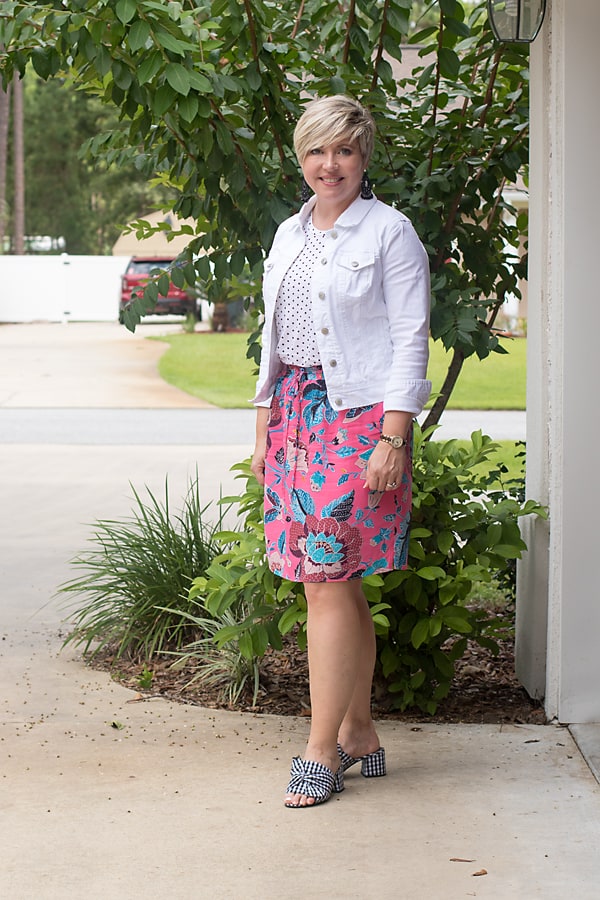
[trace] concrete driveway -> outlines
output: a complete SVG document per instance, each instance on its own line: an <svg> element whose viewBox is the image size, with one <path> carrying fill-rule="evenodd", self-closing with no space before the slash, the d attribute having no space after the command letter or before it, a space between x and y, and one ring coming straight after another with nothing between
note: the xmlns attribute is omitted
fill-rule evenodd
<svg viewBox="0 0 600 900"><path fill-rule="evenodd" d="M53 598L58 585L71 575L69 560L85 546L95 519L126 516L131 507L131 485L161 493L167 475L173 498L179 498L197 467L205 501L236 488L229 467L249 453L252 442L251 416L224 433L222 411L197 409L201 423L196 444L186 423L187 443L165 437L165 417L196 403L158 380L155 343L144 341L150 325L131 337L117 326L0 326L0 704L0 897L12 900L104 899L142 900L330 898L349 900L455 900L472 897L506 900L597 900L600 792L568 729L556 726L435 725L382 722L380 732L388 755L389 777L370 781L349 774L345 793L316 810L287 810L280 804L292 753L301 752L308 725L304 719L244 715L175 704L161 699L144 700L82 664L71 652L60 652L62 612ZM122 420L108 417L101 442L89 407L109 416L109 409L146 410L143 430L131 433ZM70 407L69 426L52 432L52 419Z"/></svg>

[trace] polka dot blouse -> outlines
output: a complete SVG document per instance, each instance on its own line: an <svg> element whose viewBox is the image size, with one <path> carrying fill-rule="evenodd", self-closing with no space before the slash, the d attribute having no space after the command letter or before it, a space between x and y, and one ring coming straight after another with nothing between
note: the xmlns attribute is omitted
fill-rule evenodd
<svg viewBox="0 0 600 900"><path fill-rule="evenodd" d="M321 364L312 316L312 310L310 294L313 270L325 247L326 232L316 230L309 219L305 227L306 239L304 247L284 276L276 302L275 317L278 341L277 346L277 355L287 365L306 367Z"/></svg>

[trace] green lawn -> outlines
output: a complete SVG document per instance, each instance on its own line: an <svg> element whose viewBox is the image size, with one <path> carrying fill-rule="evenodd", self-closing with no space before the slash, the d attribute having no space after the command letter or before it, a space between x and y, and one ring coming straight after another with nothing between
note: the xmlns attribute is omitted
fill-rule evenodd
<svg viewBox="0 0 600 900"><path fill-rule="evenodd" d="M482 361L476 356L469 357L464 364L455 388L451 396L448 408L455 409L513 409L524 410L526 403L526 355L527 343L525 338L503 339L503 346L508 352L504 354L494 353ZM443 382L451 357L439 342L430 342L430 358L428 376L432 381L434 392L439 390Z"/></svg>
<svg viewBox="0 0 600 900"><path fill-rule="evenodd" d="M161 338L170 344L169 350L160 358L159 372L167 382L192 395L224 408L245 408L254 393L255 380L254 363L245 357L247 337L245 333L197 332L193 334L176 334ZM448 408L459 409L525 409L526 339L516 338L503 341L508 353L504 355L494 354L481 362L476 356L466 360ZM438 342L431 342L428 378L432 379L434 392L441 387L449 361L449 356Z"/></svg>
<svg viewBox="0 0 600 900"><path fill-rule="evenodd" d="M227 333L203 332L175 334L160 338L171 345L159 360L159 373L165 381L190 394L222 408L249 408L249 400L254 396L256 379L254 362L246 358L247 334L234 332Z"/></svg>

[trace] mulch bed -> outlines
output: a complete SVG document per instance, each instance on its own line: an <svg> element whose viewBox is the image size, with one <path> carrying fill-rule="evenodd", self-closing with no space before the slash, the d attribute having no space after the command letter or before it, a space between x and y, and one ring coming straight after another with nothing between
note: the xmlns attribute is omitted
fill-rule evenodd
<svg viewBox="0 0 600 900"><path fill-rule="evenodd" d="M488 650L471 642L464 656L456 665L456 673L449 695L440 705L432 717L415 708L402 712L391 709L391 700L383 685L375 683L373 710L375 718L405 721L425 721L433 723L486 723L543 724L547 721L540 702L531 700L519 683L514 672L514 645L511 639L499 641L500 651L496 657ZM252 705L251 690L244 691L234 709L240 711L288 716L310 716L310 706L306 654L299 650L294 639L287 638L282 651L277 652L269 648L261 663L261 690L256 707ZM93 668L108 670L121 683L136 692L139 699L160 696L170 700L212 708L233 708L220 699L218 689L204 686L198 681L190 684L193 674L189 669L172 669L172 657L157 658L146 664L120 658L116 660L109 654L93 658ZM140 687L140 677L145 668L152 672L151 686L146 691Z"/></svg>

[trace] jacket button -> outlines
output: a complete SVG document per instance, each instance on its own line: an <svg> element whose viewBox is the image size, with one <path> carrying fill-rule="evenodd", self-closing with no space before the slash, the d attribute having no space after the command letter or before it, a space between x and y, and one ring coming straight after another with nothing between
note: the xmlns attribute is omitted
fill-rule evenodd
<svg viewBox="0 0 600 900"><path fill-rule="evenodd" d="M325 257L324 256L321 260L321 264L324 265L328 264L327 263L327 258ZM359 263L355 264L358 265L358 264Z"/></svg>
<svg viewBox="0 0 600 900"><path fill-rule="evenodd" d="M327 327L323 327L320 332L324 335L328 335L329 334L329 330Z"/></svg>
<svg viewBox="0 0 600 900"><path fill-rule="evenodd" d="M329 362L330 367L332 367L332 368L337 366L337 362L335 359L331 359Z"/></svg>
<svg viewBox="0 0 600 900"><path fill-rule="evenodd" d="M335 240L338 236L337 232L334 230L330 232L331 238Z"/></svg>
<svg viewBox="0 0 600 900"><path fill-rule="evenodd" d="M359 262L357 261L352 261L351 265L356 268L357 267L359 266Z"/></svg>
<svg viewBox="0 0 600 900"><path fill-rule="evenodd" d="M325 293L326 292L320 291L318 294L319 299L324 300L326 296Z"/></svg>
<svg viewBox="0 0 600 900"><path fill-rule="evenodd" d="M340 398L336 398L335 401L334 400L336 406L341 406L342 404L342 399Z"/></svg>

